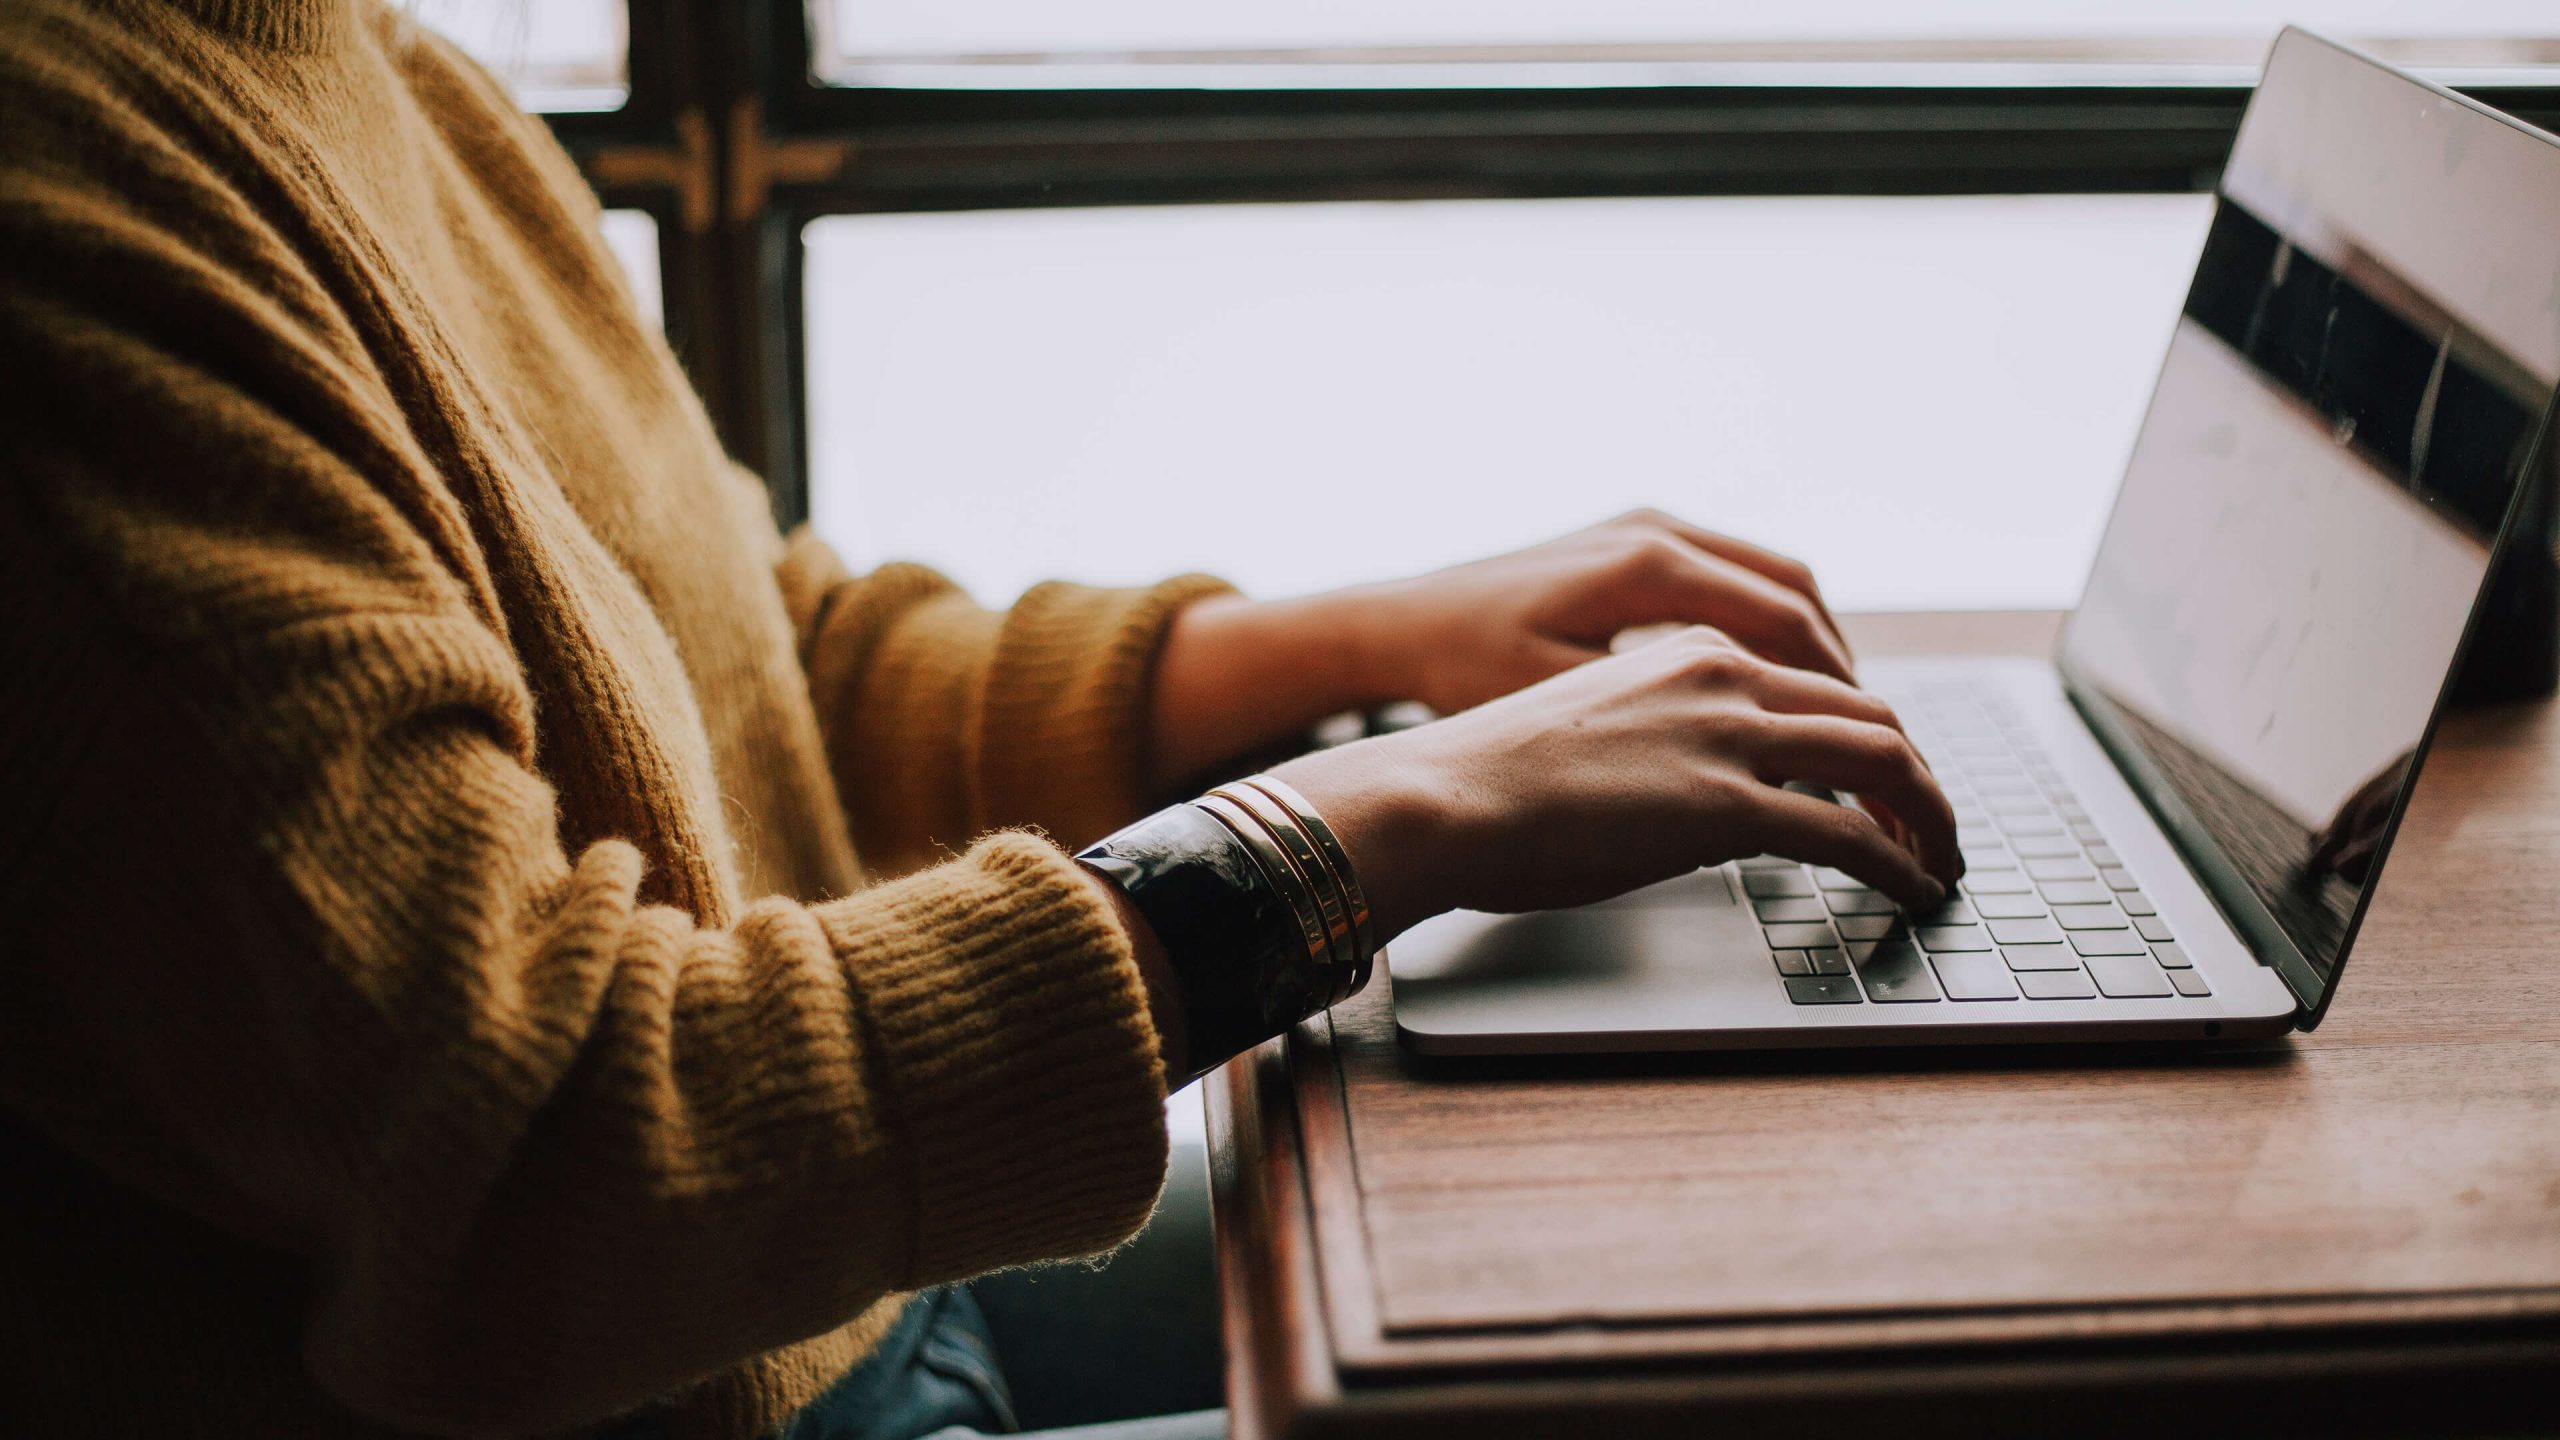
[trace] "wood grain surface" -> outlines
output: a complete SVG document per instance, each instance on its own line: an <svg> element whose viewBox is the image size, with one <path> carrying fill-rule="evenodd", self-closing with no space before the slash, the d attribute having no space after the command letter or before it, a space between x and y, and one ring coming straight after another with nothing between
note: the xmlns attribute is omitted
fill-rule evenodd
<svg viewBox="0 0 2560 1440"><path fill-rule="evenodd" d="M1717 1408L1767 1424L1809 1414L1852 1424L1856 1395L1891 1429L1893 1395L1942 1391L1977 1370L1980 1394L2155 1396L2238 1385L2265 1404L2363 1394L2334 1376L2437 1378L2500 1416L2515 1363L2560 1364L2560 789L2560 708L2534 704L2453 716L2428 764L2329 1019L2317 1033L2223 1049L2107 1048L1512 1062L1418 1062L1398 1050L1384 984L1223 1074L1211 1094L1239 1434L1402 1432L1431 1418L1539 1432L1608 1412L1629 1434ZM1851 617L1862 653L2040 652L2054 616ZM1769 1385L1816 1363L1836 1368L1796 1401ZM2387 1411L2359 1402L2345 1419L2377 1422Z"/></svg>

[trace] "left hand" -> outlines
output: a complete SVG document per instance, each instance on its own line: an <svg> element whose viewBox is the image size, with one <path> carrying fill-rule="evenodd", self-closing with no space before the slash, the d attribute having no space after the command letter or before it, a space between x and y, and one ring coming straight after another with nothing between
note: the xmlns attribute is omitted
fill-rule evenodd
<svg viewBox="0 0 2560 1440"><path fill-rule="evenodd" d="M1468 709L1605 654L1622 631L1657 625L1708 625L1768 661L1854 683L1851 654L1808 569L1799 562L1645 509L1532 548L1403 581L1341 593L1364 609L1372 644L1396 679L1396 697L1419 700L1445 715Z"/></svg>
<svg viewBox="0 0 2560 1440"><path fill-rule="evenodd" d="M1851 653L1803 564L1653 511L1639 511L1529 549L1413 578L1282 601L1219 600L1196 605L1177 621L1160 661L1154 711L1154 777L1165 788L1228 758L1294 733L1326 715L1410 698L1449 715L1510 693L1603 655L1620 632L1653 625L1707 625L1772 662L1852 682Z"/></svg>

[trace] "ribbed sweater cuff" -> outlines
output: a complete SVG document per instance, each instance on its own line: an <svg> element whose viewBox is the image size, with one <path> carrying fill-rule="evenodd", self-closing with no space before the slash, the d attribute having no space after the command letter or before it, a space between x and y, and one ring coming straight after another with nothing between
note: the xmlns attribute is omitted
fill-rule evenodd
<svg viewBox="0 0 2560 1440"><path fill-rule="evenodd" d="M921 1286L1031 1260L1097 1252L1128 1238L1151 1212L1166 1166L1162 1071L1141 980L1128 944L1104 901L1063 852L1035 835L1009 831L985 839L959 859L817 911L860 999L879 1083L914 1158L916 1218L910 1284Z"/></svg>
<svg viewBox="0 0 2560 1440"><path fill-rule="evenodd" d="M1090 842L1149 808L1145 779L1155 664L1172 621L1187 605L1232 589L1214 578L1192 574L1138 590L1111 590L1055 583L1034 587L1007 614L987 683L982 723L981 788L992 814L1036 816L1069 845Z"/></svg>

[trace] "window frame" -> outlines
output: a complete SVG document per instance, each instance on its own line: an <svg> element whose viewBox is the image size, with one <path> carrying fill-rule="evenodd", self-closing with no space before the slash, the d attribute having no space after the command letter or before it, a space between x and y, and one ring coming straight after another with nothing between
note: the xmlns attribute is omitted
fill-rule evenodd
<svg viewBox="0 0 2560 1440"><path fill-rule="evenodd" d="M805 0L629 0L629 100L621 110L546 116L608 205L642 208L658 221L668 334L733 454L765 476L778 520L793 525L808 517L803 226L822 215L1047 207L1396 199L1622 196L2196 192L2213 187L2249 95L2247 85L2119 79L2096 83L1615 85L1445 88L1362 85L1295 88L923 89L837 87L815 78L814 29ZM2465 92L2545 129L2560 130L2560 85L2491 84Z"/></svg>

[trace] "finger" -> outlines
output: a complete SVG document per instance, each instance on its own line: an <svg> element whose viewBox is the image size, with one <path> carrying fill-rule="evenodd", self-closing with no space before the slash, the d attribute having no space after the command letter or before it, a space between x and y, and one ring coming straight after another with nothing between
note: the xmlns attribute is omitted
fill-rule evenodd
<svg viewBox="0 0 2560 1440"><path fill-rule="evenodd" d="M1771 667L1754 678L1754 692L1761 705L1772 712L1794 714L1831 714L1904 731L1903 722L1891 705L1869 691L1828 676L1782 667ZM1918 755L1921 765L1934 776L1934 767L1923 753Z"/></svg>
<svg viewBox="0 0 2560 1440"><path fill-rule="evenodd" d="M1622 625L1677 622L1712 625L1753 651L1779 663L1850 681L1853 673L1849 656L1835 633L1806 597L1746 568L1716 558L1674 541L1644 550L1637 559L1634 608L1619 619Z"/></svg>
<svg viewBox="0 0 2560 1440"><path fill-rule="evenodd" d="M1857 795L1880 806L1887 813L1878 819L1889 834L1897 821L1908 833L1909 845L1930 875L1951 885L1962 873L1953 809L1906 736L1886 726L1833 715L1778 716L1751 757L1756 773L1771 784L1804 781Z"/></svg>
<svg viewBox="0 0 2560 1440"><path fill-rule="evenodd" d="M1845 652L1848 646L1810 568L1792 558L1704 528L1658 510L1640 510L1629 518L1639 524L1663 531L1711 555L1743 567L1804 596Z"/></svg>
<svg viewBox="0 0 2560 1440"><path fill-rule="evenodd" d="M1753 695L1765 708L1777 713L1834 715L1902 731L1904 726L1892 706L1871 692L1836 677L1798 669L1770 667L1754 678Z"/></svg>
<svg viewBox="0 0 2560 1440"><path fill-rule="evenodd" d="M1757 806L1759 833L1750 841L1762 851L1841 870L1916 911L1934 910L1945 902L1950 888L1930 875L1910 852L1895 843L1875 819L1857 810L1772 787L1767 790Z"/></svg>

